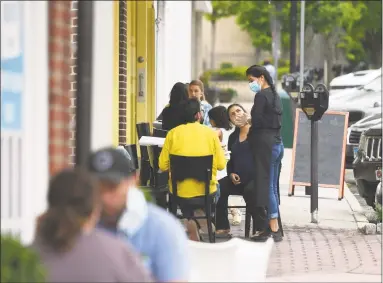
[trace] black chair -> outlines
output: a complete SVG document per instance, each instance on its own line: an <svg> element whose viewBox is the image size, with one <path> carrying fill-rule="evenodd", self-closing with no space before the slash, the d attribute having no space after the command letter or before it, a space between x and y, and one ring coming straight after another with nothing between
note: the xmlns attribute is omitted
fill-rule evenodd
<svg viewBox="0 0 383 283"><path fill-rule="evenodd" d="M135 169L137 170L139 169L138 158L137 147L134 143L133 145L125 145L124 147L125 149L129 154L132 158L135 165ZM153 199L153 193L151 187L145 186L140 186L140 189L144 192L146 196L151 196L148 198Z"/></svg>
<svg viewBox="0 0 383 283"><path fill-rule="evenodd" d="M140 185L146 186L151 179L152 174L150 169L150 165L148 153L147 146L140 146L141 157L140 168ZM138 138L139 139L143 136L151 136L149 123L137 123L136 126Z"/></svg>
<svg viewBox="0 0 383 283"><path fill-rule="evenodd" d="M168 131L160 129L154 128L153 131L153 136L156 137L166 138L167 133Z"/></svg>
<svg viewBox="0 0 383 283"><path fill-rule="evenodd" d="M135 169L138 170L139 168L138 159L137 148L136 144L131 144L133 145L127 145L123 146L125 149L129 154L132 158L135 165Z"/></svg>
<svg viewBox="0 0 383 283"><path fill-rule="evenodd" d="M172 214L182 219L190 219L194 220L198 223L197 219L206 219L209 238L209 242L214 243L215 241L215 231L213 231L213 223L215 223L215 211L216 209L215 194L210 194L210 185L212 178L212 167L213 157L212 155L199 157L190 157L174 155L170 155L170 170L172 186L172 193L169 194L170 200L170 205L169 209ZM201 197L189 198L183 198L178 196L177 183L185 180L186 179L193 179L205 183L205 195ZM193 210L201 208L205 210L205 216L194 216ZM181 208L182 216L177 215L177 211L178 205Z"/></svg>
<svg viewBox="0 0 383 283"><path fill-rule="evenodd" d="M150 186L152 190L152 193L156 200L156 204L166 209L168 208L168 204L167 200L169 189L168 184L169 176L168 172L160 172L158 163L160 154L162 149L157 146L147 146L148 153L152 175L152 180Z"/></svg>
<svg viewBox="0 0 383 283"><path fill-rule="evenodd" d="M234 208L241 209L245 209L245 238L249 238L250 236L251 218L252 220L251 214L248 212L249 210L247 206L228 206L228 209ZM254 219L253 220L253 235L255 232L256 228ZM242 196L241 194L236 194L234 195L238 195Z"/></svg>

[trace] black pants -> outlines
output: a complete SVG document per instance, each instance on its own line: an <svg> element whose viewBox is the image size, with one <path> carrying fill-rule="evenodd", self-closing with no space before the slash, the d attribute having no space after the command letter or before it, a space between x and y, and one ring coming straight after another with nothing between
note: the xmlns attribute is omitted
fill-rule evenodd
<svg viewBox="0 0 383 283"><path fill-rule="evenodd" d="M244 185L240 184L238 185L234 185L228 176L219 180L220 188L220 196L217 203L216 210L216 230L230 230L230 224L228 218L228 199L230 195L239 195L243 196L244 192ZM253 224L256 230L263 230L267 224L267 215L265 209L255 208L254 204L250 203L248 199L244 198L247 206L253 208L253 211L256 210L256 213L252 213L253 220Z"/></svg>

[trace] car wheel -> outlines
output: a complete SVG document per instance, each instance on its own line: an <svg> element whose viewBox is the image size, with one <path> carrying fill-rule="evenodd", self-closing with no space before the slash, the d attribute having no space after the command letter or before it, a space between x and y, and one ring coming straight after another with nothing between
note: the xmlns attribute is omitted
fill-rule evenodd
<svg viewBox="0 0 383 283"><path fill-rule="evenodd" d="M377 187L379 183L380 182L369 182L365 180L359 179L357 179L356 182L358 191L360 196L364 198L369 206L373 206L375 199L375 195Z"/></svg>
<svg viewBox="0 0 383 283"><path fill-rule="evenodd" d="M382 183L380 182L377 187L375 197L375 202L380 204L381 206L382 204Z"/></svg>
<svg viewBox="0 0 383 283"><path fill-rule="evenodd" d="M372 207L375 208L375 196L367 196L369 197L364 197L365 201L366 201L367 205Z"/></svg>

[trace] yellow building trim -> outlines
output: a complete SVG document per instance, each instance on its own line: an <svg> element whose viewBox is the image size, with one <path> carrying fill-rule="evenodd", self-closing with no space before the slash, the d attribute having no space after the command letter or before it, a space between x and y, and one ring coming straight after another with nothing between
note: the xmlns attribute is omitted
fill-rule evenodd
<svg viewBox="0 0 383 283"><path fill-rule="evenodd" d="M113 97L113 128L112 126L113 132L113 145L117 146L119 142L119 2L114 0L114 54L113 58L114 68L114 74Z"/></svg>
<svg viewBox="0 0 383 283"><path fill-rule="evenodd" d="M155 59L155 12L154 5L153 1L147 1L148 15L148 24L147 22L148 32L147 51L148 61L147 72L148 78L147 83L148 81L148 106L147 111L148 119L151 124L155 119L156 100L155 83L155 75L156 77L155 66L156 68Z"/></svg>
<svg viewBox="0 0 383 283"><path fill-rule="evenodd" d="M136 1L137 13L137 24L136 28L137 42L136 41L137 51L136 65L137 75L137 88L136 92L137 96L137 122L149 122L147 114L148 110L148 82L148 56L147 52L148 34L148 16L147 1ZM142 96L139 95L142 90Z"/></svg>

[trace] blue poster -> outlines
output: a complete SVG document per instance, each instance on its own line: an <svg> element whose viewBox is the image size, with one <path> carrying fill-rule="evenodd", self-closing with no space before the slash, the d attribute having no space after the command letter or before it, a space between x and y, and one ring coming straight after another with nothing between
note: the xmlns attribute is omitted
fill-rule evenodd
<svg viewBox="0 0 383 283"><path fill-rule="evenodd" d="M21 131L22 127L22 110L24 78L23 30L23 12L22 7L23 3L20 1L2 1L1 4L1 131Z"/></svg>

